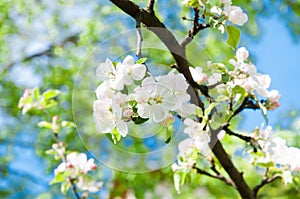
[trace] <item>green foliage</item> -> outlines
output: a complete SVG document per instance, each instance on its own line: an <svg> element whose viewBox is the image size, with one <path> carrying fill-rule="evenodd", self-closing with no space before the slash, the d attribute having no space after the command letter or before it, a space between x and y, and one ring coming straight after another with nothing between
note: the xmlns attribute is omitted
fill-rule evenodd
<svg viewBox="0 0 300 199"><path fill-rule="evenodd" d="M228 32L227 42L233 49L237 49L239 45L241 34L239 28L238 28L235 26L227 26L227 34Z"/></svg>

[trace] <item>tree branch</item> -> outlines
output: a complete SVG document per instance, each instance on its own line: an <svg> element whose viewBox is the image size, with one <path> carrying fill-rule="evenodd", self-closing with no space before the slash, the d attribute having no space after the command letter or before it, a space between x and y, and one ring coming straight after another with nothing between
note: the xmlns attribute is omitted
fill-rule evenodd
<svg viewBox="0 0 300 199"><path fill-rule="evenodd" d="M224 129L225 131L228 135L237 137L242 140L243 140L248 143L251 143L253 139L251 136L247 136L239 134L234 132L230 129L229 130L228 126L225 126Z"/></svg>
<svg viewBox="0 0 300 199"><path fill-rule="evenodd" d="M79 38L78 37L79 34L74 34L76 35L72 35L66 38L62 41L60 43L51 45L47 48L44 50L25 57L20 60L13 62L12 62L6 66L4 68L1 72L4 74L11 68L15 65L24 62L29 61L37 57L44 56L42 55L46 55L50 56L54 48L60 46L64 46L66 43L71 42L75 43L77 42Z"/></svg>
<svg viewBox="0 0 300 199"><path fill-rule="evenodd" d="M198 8L194 8L194 13L195 11L193 22L193 26L191 30L190 29L187 35L182 41L180 45L184 48L192 41L195 35L196 35L202 30L206 28L210 27L210 24L199 24L199 10Z"/></svg>
<svg viewBox="0 0 300 199"><path fill-rule="evenodd" d="M141 21L140 17L137 17L136 21L136 25L137 41L137 46L136 55L139 59L142 58L142 55L141 51L143 39L141 29Z"/></svg>
<svg viewBox="0 0 300 199"><path fill-rule="evenodd" d="M254 103L253 104L253 100L252 102L248 96L246 97L245 97L241 105L235 110L233 114L228 120L229 123L234 117L240 113L245 109L251 109L255 110L260 109L259 105Z"/></svg>
<svg viewBox="0 0 300 199"><path fill-rule="evenodd" d="M199 168L194 165L192 168L199 174L205 175L216 179L220 180L224 182L228 185L233 186L231 187L235 187L234 183L233 183L228 179L220 174L216 175L214 175L206 171Z"/></svg>
<svg viewBox="0 0 300 199"><path fill-rule="evenodd" d="M273 177L269 178L265 177L261 182L261 183L253 188L253 192L255 197L257 197L258 191L264 186L270 183L271 183L277 179L281 178L280 177L279 175L274 175Z"/></svg>
<svg viewBox="0 0 300 199"><path fill-rule="evenodd" d="M154 8L155 0L148 0L147 11L153 14L154 16Z"/></svg>
<svg viewBox="0 0 300 199"><path fill-rule="evenodd" d="M222 166L228 174L233 182L235 184L236 188L243 199L253 199L255 198L252 191L248 185L243 177L242 173L240 173L234 165L233 163L220 142L217 137L218 131L211 129L212 139L210 143L210 147Z"/></svg>

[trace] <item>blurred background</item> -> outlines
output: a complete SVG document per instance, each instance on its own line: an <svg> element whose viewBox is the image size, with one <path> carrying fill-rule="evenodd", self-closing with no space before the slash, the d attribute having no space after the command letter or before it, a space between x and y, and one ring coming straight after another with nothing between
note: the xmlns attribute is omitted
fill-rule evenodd
<svg viewBox="0 0 300 199"><path fill-rule="evenodd" d="M60 89L62 93L59 98L61 108L60 117L67 120L76 119L77 114L76 110L82 111L82 107L90 106L80 92L82 88L88 88L90 82L74 87L74 82L78 81L77 74L84 75L87 69L94 69L108 51L116 59L133 50L135 43L135 33L130 37L128 30L134 29L135 25L133 20L107 1L101 0L88 1L84 0L29 0L25 1L15 0L0 0L0 176L0 198L36 198L40 199L57 198L72 198L71 193L61 196L59 185L49 187L49 183L53 176L53 170L58 164L45 154L45 150L51 148L54 139L50 133L36 127L39 117L22 115L18 107L18 102L25 88L39 87L43 90L52 89ZM242 36L240 45L248 48L251 58L260 72L270 74L272 81L271 88L280 90L282 96L280 101L281 107L268 115L270 123L277 132L288 140L289 145L300 147L300 119L299 115L300 83L300 0L244 0L246 1L232 1L243 8L249 16L249 21L242 29ZM170 166L165 165L163 169L147 173L137 174L114 171L97 161L100 166L99 178L105 182L103 190L89 197L94 198L162 198L166 199L179 198L238 198L237 192L222 183L203 176L196 176L188 181L179 196L173 187L173 178ZM226 36L212 30L205 30L195 38L195 45L190 46L188 57L196 65L203 65L210 57L215 61L224 61L235 54L225 43ZM192 27L191 21L182 21L182 17L192 18L192 13L186 8L182 8L182 1L166 0L156 2L156 12L168 28L175 31L179 39ZM166 67L152 69L154 73L164 73L173 62L170 56L159 43L154 35L144 30L145 47L149 44L156 44L152 49L145 49L143 53L154 58L156 63L164 63ZM260 181L251 165L241 159L245 145L237 140L224 138L226 149L236 155L234 160L240 168L244 168L246 178L252 187ZM263 188L260 198L300 198L299 185L284 185L278 181ZM245 132L251 130L265 122L259 111L246 111L235 121L237 130ZM86 143L90 138L88 134L81 134L79 129L78 135L75 131L66 132L65 139L71 148L84 151L90 147L83 144L82 139ZM145 143L129 143L136 151L142 151L150 144L158 144L152 140ZM77 101L81 106L72 106L72 98L73 89ZM93 122L83 116L79 119L87 126ZM144 7L148 1L142 0L135 2ZM128 40L124 41L119 37L120 33L127 35ZM74 119L72 107L75 109ZM163 50L154 50L159 47Z"/></svg>

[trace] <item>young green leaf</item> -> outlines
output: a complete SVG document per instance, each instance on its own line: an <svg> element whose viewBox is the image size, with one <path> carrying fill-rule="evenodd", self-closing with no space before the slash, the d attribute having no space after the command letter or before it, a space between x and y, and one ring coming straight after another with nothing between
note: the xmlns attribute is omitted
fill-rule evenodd
<svg viewBox="0 0 300 199"><path fill-rule="evenodd" d="M55 97L59 95L60 93L60 91L58 90L51 90L53 89L45 91L42 95L43 95L44 100L47 100Z"/></svg>
<svg viewBox="0 0 300 199"><path fill-rule="evenodd" d="M227 40L227 44L231 46L232 48L237 49L238 45L239 45L240 39L241 34L239 28L238 28L235 26L227 26L227 31L228 35Z"/></svg>
<svg viewBox="0 0 300 199"><path fill-rule="evenodd" d="M144 64L146 62L147 58L142 58L138 60L137 59L136 64Z"/></svg>

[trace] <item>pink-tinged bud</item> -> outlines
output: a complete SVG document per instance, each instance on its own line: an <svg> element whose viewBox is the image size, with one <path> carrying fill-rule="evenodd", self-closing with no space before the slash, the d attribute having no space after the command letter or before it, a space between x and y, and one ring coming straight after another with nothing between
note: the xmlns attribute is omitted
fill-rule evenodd
<svg viewBox="0 0 300 199"><path fill-rule="evenodd" d="M23 99L24 97L25 99L29 97L31 93L31 90L27 88L27 90L26 88L23 95Z"/></svg>
<svg viewBox="0 0 300 199"><path fill-rule="evenodd" d="M69 162L66 163L66 168L73 168L74 166Z"/></svg>
<svg viewBox="0 0 300 199"><path fill-rule="evenodd" d="M54 172L55 176L56 175L59 173L58 169L55 169Z"/></svg>
<svg viewBox="0 0 300 199"><path fill-rule="evenodd" d="M18 103L18 108L23 108L24 107L24 103L21 102L22 100L23 102L23 98L21 98L20 101L19 105Z"/></svg>
<svg viewBox="0 0 300 199"><path fill-rule="evenodd" d="M280 103L277 101L272 103L266 108L269 110L274 110L280 106Z"/></svg>
<svg viewBox="0 0 300 199"><path fill-rule="evenodd" d="M59 145L57 143L53 143L55 144L52 144L52 148L54 149L58 149Z"/></svg>
<svg viewBox="0 0 300 199"><path fill-rule="evenodd" d="M133 110L131 109L126 109L123 114L126 118L130 118L133 114Z"/></svg>
<svg viewBox="0 0 300 199"><path fill-rule="evenodd" d="M53 122L57 122L59 120L59 116L57 115L56 115L52 118Z"/></svg>
<svg viewBox="0 0 300 199"><path fill-rule="evenodd" d="M160 123L164 126L168 126L172 125L175 120L173 115L170 114L166 117L167 118Z"/></svg>
<svg viewBox="0 0 300 199"><path fill-rule="evenodd" d="M97 165L95 164L94 164L91 166L91 170L96 170L97 169Z"/></svg>

